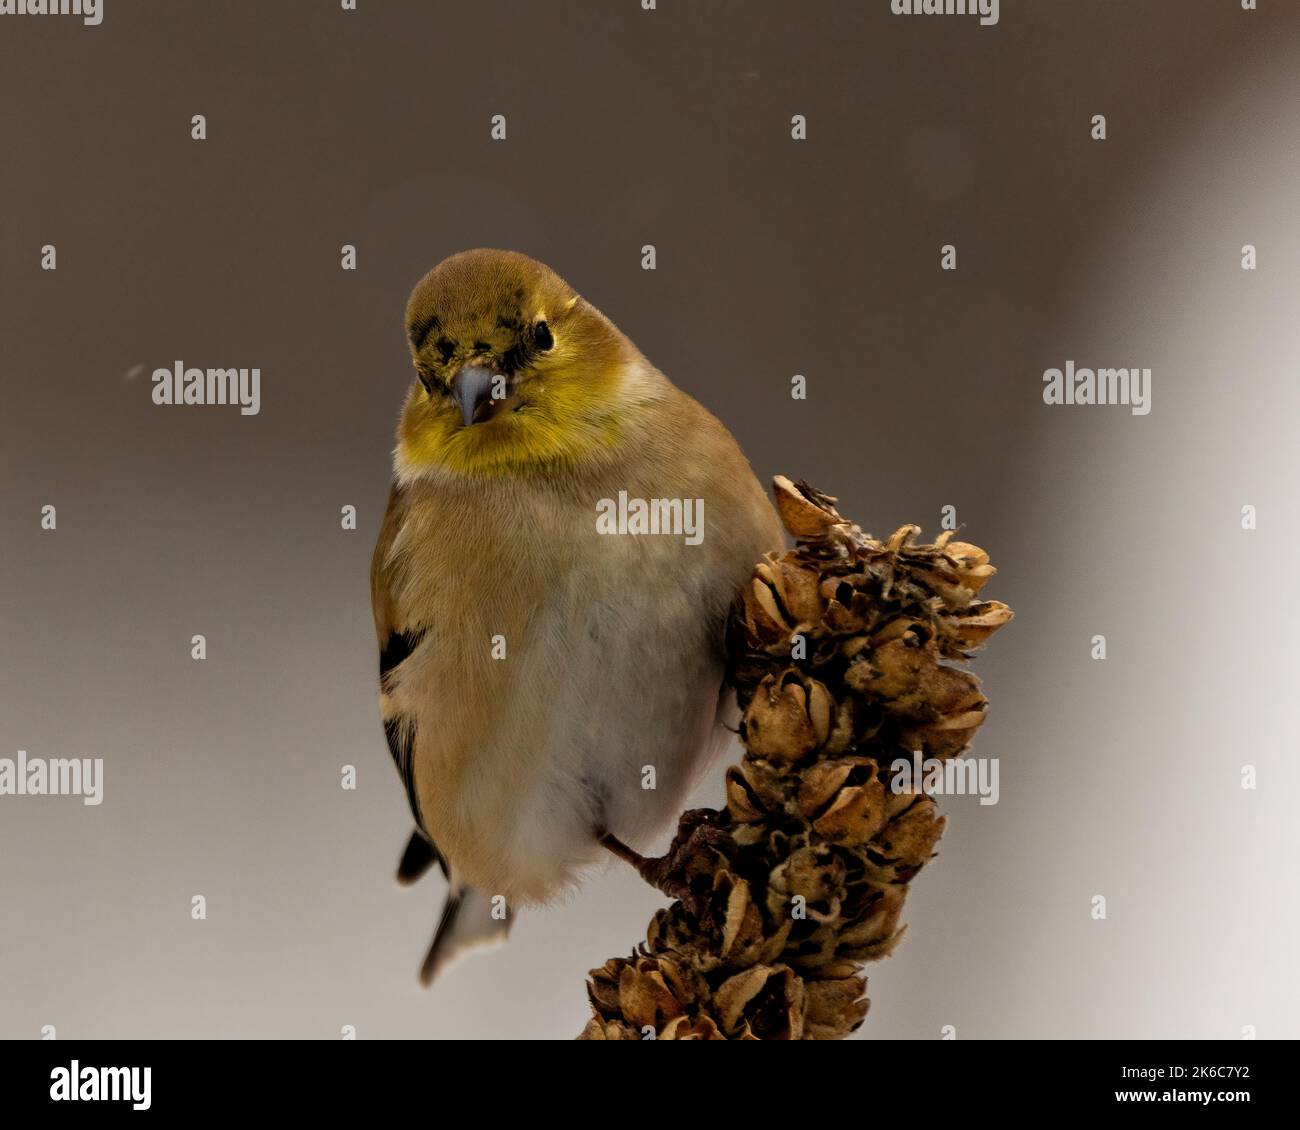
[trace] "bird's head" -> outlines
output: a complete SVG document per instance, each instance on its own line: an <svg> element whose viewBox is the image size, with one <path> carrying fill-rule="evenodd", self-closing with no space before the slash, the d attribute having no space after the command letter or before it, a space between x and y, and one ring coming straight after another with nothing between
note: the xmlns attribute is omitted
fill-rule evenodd
<svg viewBox="0 0 1300 1130"><path fill-rule="evenodd" d="M546 266L516 252L472 249L452 256L437 265L416 285L405 310L408 342L418 380L408 397L399 430L398 469L413 475L434 468L473 474L520 474L555 463L579 461L617 444L623 429L631 365L640 354L617 328Z"/></svg>

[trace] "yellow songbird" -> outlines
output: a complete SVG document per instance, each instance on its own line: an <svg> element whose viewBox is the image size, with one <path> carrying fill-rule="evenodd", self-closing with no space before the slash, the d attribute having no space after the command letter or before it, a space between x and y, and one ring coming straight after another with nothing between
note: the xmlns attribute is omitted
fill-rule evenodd
<svg viewBox="0 0 1300 1130"><path fill-rule="evenodd" d="M421 975L425 982L466 945L503 936L517 907L545 902L574 883L608 848L674 894L670 859L648 860L637 854L671 823L700 771L730 735L722 723L723 632L728 608L764 552L782 546L781 526L738 445L718 420L665 377L612 322L547 267L519 253L473 249L447 258L418 283L406 308L406 329L416 372L399 423L391 494L372 562L372 600L380 651L380 703L389 747L408 794L415 825L398 877L411 882L437 861L449 877L449 896Z"/></svg>

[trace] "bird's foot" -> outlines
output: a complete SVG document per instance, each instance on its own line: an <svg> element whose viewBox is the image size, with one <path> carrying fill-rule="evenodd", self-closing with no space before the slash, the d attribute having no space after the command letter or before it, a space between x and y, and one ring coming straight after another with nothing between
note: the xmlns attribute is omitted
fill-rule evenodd
<svg viewBox="0 0 1300 1130"><path fill-rule="evenodd" d="M695 918L700 916L709 895L697 892L692 885L692 863L705 849L712 849L724 854L735 845L729 834L714 823L719 813L709 809L688 810L681 816L677 832L666 854L655 859L641 856L611 834L605 833L599 837L602 845L629 864L652 886L680 902Z"/></svg>

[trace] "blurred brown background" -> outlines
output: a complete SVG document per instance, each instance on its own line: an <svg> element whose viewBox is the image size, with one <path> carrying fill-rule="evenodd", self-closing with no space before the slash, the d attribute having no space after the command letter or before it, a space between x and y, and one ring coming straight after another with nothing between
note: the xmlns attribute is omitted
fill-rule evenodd
<svg viewBox="0 0 1300 1130"><path fill-rule="evenodd" d="M105 803L0 796L0 1037L228 1036L495 1037L570 1037L583 1026L585 970L635 944L658 897L618 870L598 876L566 906L521 918L510 945L465 963L425 994L415 978L442 897L438 880L401 892L390 879L410 821L377 718L366 569L387 492L392 431L409 371L401 315L410 286L448 252L479 245L517 248L552 265L733 430L760 475L807 477L874 533L914 520L933 536L945 504L1003 570L988 591L1019 614L978 667L994 706L975 752L1001 760L1001 803L954 799L940 859L916 882L901 951L872 972L866 1037L1115 1036L1297 1036L1293 695L1296 419L1300 6L1269 0L1247 13L1236 0L1004 0L995 28L968 17L893 17L887 0L838 3L577 1L385 2L106 0L102 26L54 17L0 18L1 281L0 756L105 758ZM1043 406L1041 373L1066 361L1154 368L1153 413ZM262 368L262 410L154 407L149 375L174 363ZM1259 246L1259 271L1240 270L1242 244ZM942 244L957 245L958 271L938 269ZM1259 506L1260 529L1240 530L1243 504ZM495 113L508 116L508 141L488 140ZM790 401L793 373L808 377L809 400ZM808 141L790 141L794 113L808 115ZM358 766L359 790L340 789L341 765ZM340 530L342 505L358 507L359 531ZM42 505L58 506L57 532L39 529ZM44 243L57 245L58 271L39 270ZM339 270L345 243L358 247L359 271ZM190 140L191 115L207 116L208 141ZM209 659L190 660L192 634L207 635ZM208 921L190 920L191 895L207 896ZM1108 140L1090 140L1092 114L1107 115ZM1107 635L1109 659L1090 659L1093 634ZM1240 789L1242 765L1258 767L1259 789ZM1089 918L1093 895L1107 895L1108 920ZM645 243L657 246L658 270L639 269Z"/></svg>

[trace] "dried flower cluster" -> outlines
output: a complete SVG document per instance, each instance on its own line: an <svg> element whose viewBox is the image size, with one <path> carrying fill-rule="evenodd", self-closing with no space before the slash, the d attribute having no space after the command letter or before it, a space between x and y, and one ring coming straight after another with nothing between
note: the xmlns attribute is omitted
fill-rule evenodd
<svg viewBox="0 0 1300 1130"><path fill-rule="evenodd" d="M889 954L901 937L900 916L909 882L933 855L945 823L933 800L918 789L891 789L892 763L920 751L927 759L959 756L984 718L987 703L975 677L957 665L1013 615L1006 605L977 596L994 571L982 549L942 537L933 545L912 544L918 527L905 526L880 543L838 515L832 498L778 476L774 489L780 515L798 548L761 563L730 624L730 679L743 712L744 759L727 772L727 805L721 812L697 811L682 817L680 874L694 897L655 913L644 946L593 971L588 986L593 1015L582 1036L593 1039L829 1039L845 1037L861 1024L868 1008L861 963Z"/></svg>

